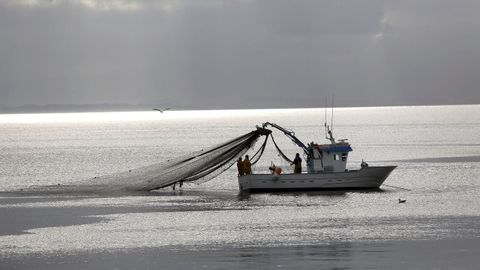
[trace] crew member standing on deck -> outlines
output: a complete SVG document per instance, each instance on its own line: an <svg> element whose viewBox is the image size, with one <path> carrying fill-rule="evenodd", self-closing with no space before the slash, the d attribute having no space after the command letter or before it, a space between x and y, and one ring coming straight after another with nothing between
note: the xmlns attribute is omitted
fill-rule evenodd
<svg viewBox="0 0 480 270"><path fill-rule="evenodd" d="M251 163L249 159L249 157L250 156L246 155L243 163L244 165L244 173L247 175L251 174Z"/></svg>
<svg viewBox="0 0 480 270"><path fill-rule="evenodd" d="M295 159L293 161L291 165L294 165L294 173L302 173L302 165L301 167L302 159L300 157L299 153L296 153Z"/></svg>
<svg viewBox="0 0 480 270"><path fill-rule="evenodd" d="M243 162L241 157L239 157L237 161L238 176L241 176L245 174L244 166L244 162Z"/></svg>

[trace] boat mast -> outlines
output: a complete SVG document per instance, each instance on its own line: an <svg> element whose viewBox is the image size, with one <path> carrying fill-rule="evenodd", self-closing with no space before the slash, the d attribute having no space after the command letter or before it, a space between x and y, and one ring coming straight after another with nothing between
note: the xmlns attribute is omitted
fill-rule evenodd
<svg viewBox="0 0 480 270"><path fill-rule="evenodd" d="M327 125L327 108L328 98L329 97L325 96L325 100L324 113L324 126L325 138L327 138L328 140L327 133L328 135L327 128L328 130Z"/></svg>
<svg viewBox="0 0 480 270"><path fill-rule="evenodd" d="M332 100L331 115L331 120L330 131L333 132L333 115L334 109L333 111L334 107L334 96L332 93Z"/></svg>
<svg viewBox="0 0 480 270"><path fill-rule="evenodd" d="M333 131L333 117L334 99L334 95L332 95L332 108L330 120L330 125L331 126L327 125L327 107L328 99L326 95L325 100L325 120L324 124L325 128L325 138L331 142L333 144L335 143L335 139L334 139L332 131Z"/></svg>

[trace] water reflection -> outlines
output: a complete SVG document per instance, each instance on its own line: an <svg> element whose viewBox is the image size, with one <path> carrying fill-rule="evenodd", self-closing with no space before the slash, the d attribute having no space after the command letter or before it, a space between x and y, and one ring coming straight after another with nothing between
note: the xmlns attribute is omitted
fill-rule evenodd
<svg viewBox="0 0 480 270"><path fill-rule="evenodd" d="M290 269L300 268L305 269L314 269L320 267L324 269L352 269L357 266L353 263L356 253L365 252L365 250L359 249L353 243L347 242L343 243L327 244L315 246L300 246L278 247L247 247L235 249L229 249L225 252L220 253L226 256L220 260L225 265L234 265L236 269L277 269L281 268ZM202 256L203 260L211 259L211 256ZM368 248L368 252L376 252L375 249Z"/></svg>
<svg viewBox="0 0 480 270"><path fill-rule="evenodd" d="M345 197L351 193L366 193L364 194L373 193L381 193L390 192L389 190L378 188L372 189L360 189L354 190L350 189L340 190L327 190L305 191L298 191L291 190L293 191L265 192L256 192L252 193L247 191L239 191L237 198L240 201L248 201L252 196L264 194L269 194L272 196L283 196L292 197L290 196L297 197L301 196L316 197Z"/></svg>
<svg viewBox="0 0 480 270"><path fill-rule="evenodd" d="M478 269L477 255L479 251L478 241L473 240L455 241L447 241L430 241L390 242L377 243L373 242L341 242L312 246L247 247L240 248L219 246L214 249L201 249L191 250L180 247L174 247L161 249L155 248L130 249L101 252L61 253L50 255L6 257L0 258L1 265L7 269L154 269L170 269L174 270L193 269L336 269Z"/></svg>

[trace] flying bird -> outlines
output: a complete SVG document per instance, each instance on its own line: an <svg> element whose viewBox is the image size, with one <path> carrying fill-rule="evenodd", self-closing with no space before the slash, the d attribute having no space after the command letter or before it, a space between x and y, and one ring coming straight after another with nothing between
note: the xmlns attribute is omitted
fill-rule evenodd
<svg viewBox="0 0 480 270"><path fill-rule="evenodd" d="M153 110L158 111L161 113L163 113L165 111L170 110L170 108L153 108Z"/></svg>
<svg viewBox="0 0 480 270"><path fill-rule="evenodd" d="M406 201L406 199L403 199L403 200L399 198L399 200L398 198L399 203L405 203Z"/></svg>

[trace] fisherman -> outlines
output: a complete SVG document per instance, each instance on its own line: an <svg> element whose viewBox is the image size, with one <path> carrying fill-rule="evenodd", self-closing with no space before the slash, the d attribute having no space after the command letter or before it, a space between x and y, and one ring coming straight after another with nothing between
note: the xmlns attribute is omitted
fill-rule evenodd
<svg viewBox="0 0 480 270"><path fill-rule="evenodd" d="M294 165L294 173L302 173L302 165L301 167L302 159L300 157L299 153L296 153L295 159L293 161L291 165Z"/></svg>
<svg viewBox="0 0 480 270"><path fill-rule="evenodd" d="M282 173L282 171L281 167L277 166L274 168L274 174L278 176Z"/></svg>
<svg viewBox="0 0 480 270"><path fill-rule="evenodd" d="M251 174L251 163L249 159L249 157L250 156L246 155L243 163L244 165L244 173L247 175Z"/></svg>
<svg viewBox="0 0 480 270"><path fill-rule="evenodd" d="M272 175L273 174L274 174L278 176L279 175L283 172L282 171L281 167L277 166L272 162L270 167L269 168L269 169Z"/></svg>
<svg viewBox="0 0 480 270"><path fill-rule="evenodd" d="M245 174L244 166L244 162L242 161L242 157L239 157L237 161L238 176L241 176Z"/></svg>

